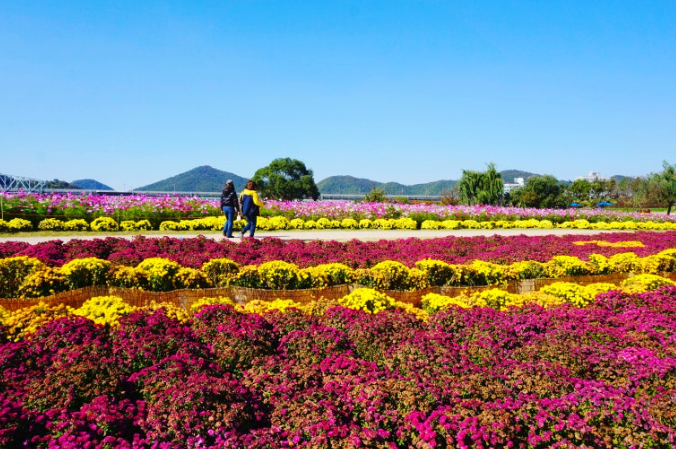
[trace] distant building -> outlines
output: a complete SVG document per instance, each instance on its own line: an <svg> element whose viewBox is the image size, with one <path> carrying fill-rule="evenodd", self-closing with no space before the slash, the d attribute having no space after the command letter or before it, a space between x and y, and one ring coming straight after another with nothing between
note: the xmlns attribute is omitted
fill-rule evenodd
<svg viewBox="0 0 676 449"><path fill-rule="evenodd" d="M584 176L577 177L576 180L585 180L591 182L598 180L607 180L610 178L602 177L600 173L601 172L594 172L590 171L588 175Z"/></svg>
<svg viewBox="0 0 676 449"><path fill-rule="evenodd" d="M503 185L503 194L506 194L510 192L514 189L519 187L523 187L525 183L524 178L514 178L515 182L511 183L506 183L506 181Z"/></svg>

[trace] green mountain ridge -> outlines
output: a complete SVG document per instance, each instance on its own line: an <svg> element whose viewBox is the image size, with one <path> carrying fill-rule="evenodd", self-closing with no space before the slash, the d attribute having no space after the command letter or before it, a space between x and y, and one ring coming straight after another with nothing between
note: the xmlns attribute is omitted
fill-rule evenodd
<svg viewBox="0 0 676 449"><path fill-rule="evenodd" d="M209 166L200 166L191 170L157 182L141 187L135 189L135 191L198 192L221 192L227 179L232 179L234 183L236 191L239 192L244 188L248 179L226 171L222 171Z"/></svg>
<svg viewBox="0 0 676 449"><path fill-rule="evenodd" d="M427 183L411 185L407 185L396 182L390 182L384 183L366 179L344 175L342 176L332 176L321 181L317 185L322 194L362 195L370 192L374 187L382 190L388 195L438 195L443 191L452 188L458 181L444 180Z"/></svg>
<svg viewBox="0 0 676 449"><path fill-rule="evenodd" d="M83 179L81 180L76 180L71 182L70 184L85 190L114 190L113 188L96 180L92 179Z"/></svg>

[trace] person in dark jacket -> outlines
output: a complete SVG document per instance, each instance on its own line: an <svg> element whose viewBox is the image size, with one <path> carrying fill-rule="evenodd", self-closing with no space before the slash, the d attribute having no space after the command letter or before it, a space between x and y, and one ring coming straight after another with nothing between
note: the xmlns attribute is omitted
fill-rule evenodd
<svg viewBox="0 0 676 449"><path fill-rule="evenodd" d="M226 219L223 230L223 235L228 238L233 238L232 232L233 230L233 225L235 210L240 216L240 210L238 196L235 190L233 180L227 180L220 197L220 204L222 212Z"/></svg>

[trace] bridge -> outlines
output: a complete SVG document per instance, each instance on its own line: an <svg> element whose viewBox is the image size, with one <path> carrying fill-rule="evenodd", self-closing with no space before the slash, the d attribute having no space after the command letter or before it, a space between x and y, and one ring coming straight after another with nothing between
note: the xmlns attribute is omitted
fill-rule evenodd
<svg viewBox="0 0 676 449"><path fill-rule="evenodd" d="M0 174L0 191L5 191L9 192L22 190L26 192L42 192L47 184L47 181L18 176Z"/></svg>

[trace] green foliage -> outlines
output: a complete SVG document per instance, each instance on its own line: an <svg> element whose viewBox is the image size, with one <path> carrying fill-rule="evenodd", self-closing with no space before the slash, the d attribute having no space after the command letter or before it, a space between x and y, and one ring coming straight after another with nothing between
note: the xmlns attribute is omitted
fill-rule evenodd
<svg viewBox="0 0 676 449"><path fill-rule="evenodd" d="M384 191L374 186L369 193L364 196L364 202L381 203L386 202L387 198Z"/></svg>
<svg viewBox="0 0 676 449"><path fill-rule="evenodd" d="M290 200L301 199L309 197L315 200L319 198L319 191L315 183L312 170L307 169L304 163L298 160L289 158L281 158L273 160L268 166L256 171L254 178L263 196L281 200Z"/></svg>
<svg viewBox="0 0 676 449"><path fill-rule="evenodd" d="M463 170L462 176L458 183L458 190L461 202L470 205L493 205L502 204L503 198L503 182L500 174L495 170L495 164L489 163L486 172L479 172L467 170Z"/></svg>
<svg viewBox="0 0 676 449"><path fill-rule="evenodd" d="M676 204L676 164L673 165L664 160L663 165L663 171L658 176L658 182L661 188L661 193L660 197L667 206L667 215L669 215L672 207Z"/></svg>
<svg viewBox="0 0 676 449"><path fill-rule="evenodd" d="M562 208L567 207L567 202L563 194L563 188L557 179L549 174L542 176L533 176L528 179L523 187L515 189L511 192L512 203L517 206L523 207L546 208Z"/></svg>

